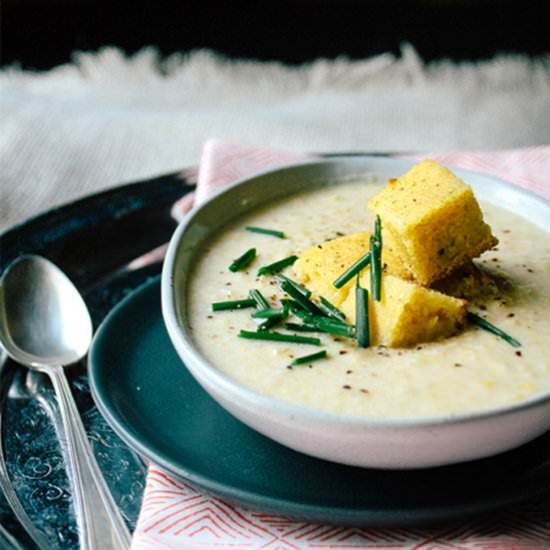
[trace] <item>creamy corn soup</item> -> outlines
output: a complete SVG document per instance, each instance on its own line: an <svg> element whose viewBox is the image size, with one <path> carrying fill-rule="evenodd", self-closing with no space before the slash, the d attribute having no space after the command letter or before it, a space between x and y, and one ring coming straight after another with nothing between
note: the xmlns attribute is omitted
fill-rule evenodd
<svg viewBox="0 0 550 550"><path fill-rule="evenodd" d="M317 409L353 415L382 417L425 416L468 412L508 405L550 390L550 235L524 219L507 211L482 203L485 219L491 226L500 244L476 260L476 264L496 279L497 290L470 303L469 310L478 313L521 342L522 346L516 349L503 340L472 325L456 336L439 342L423 343L411 349L392 349L381 346L360 349L353 339L313 333L321 339L322 346L249 340L238 337L240 329L255 331L259 323L250 317L253 309L213 312L211 303L246 298L251 289L259 289L275 308L284 296L274 276L257 277L258 268L339 236L372 228L373 218L366 206L368 199L380 190L382 186L362 183L345 183L295 195L244 216L224 228L200 250L188 290L187 304L192 334L201 353L217 368L246 386L279 399ZM249 268L232 274L227 267L252 246L258 255ZM293 359L322 350L327 350L328 358L298 366L289 366ZM248 232L244 226L257 226L285 231L286 239ZM293 278L292 266L282 272ZM276 331L290 333L285 328L275 327Z"/></svg>

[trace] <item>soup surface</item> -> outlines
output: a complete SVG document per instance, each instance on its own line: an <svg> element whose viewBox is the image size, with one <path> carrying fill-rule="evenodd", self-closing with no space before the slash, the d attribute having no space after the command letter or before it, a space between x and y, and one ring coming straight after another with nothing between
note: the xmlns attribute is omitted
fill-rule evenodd
<svg viewBox="0 0 550 550"><path fill-rule="evenodd" d="M283 400L322 410L353 415L384 417L427 416L462 413L508 405L550 390L550 235L521 217L491 205L481 204L485 217L500 242L496 249L487 252L475 262L497 280L498 292L470 303L469 309L480 314L522 343L518 350L495 336L472 326L444 341L422 344L412 349L391 349L381 346L359 350L353 340L321 334L322 346L248 340L237 337L240 330L256 330L258 322L251 319L251 309L212 312L212 302L247 298L250 289L257 288L277 307L284 295L274 277L257 277L258 268L338 236L371 229L373 220L367 208L367 200L382 188L378 184L354 182L320 188L288 197L236 220L213 237L197 255L197 263L189 284L187 304L192 334L201 353L220 370L253 389ZM257 249L257 258L246 271L230 272L228 266L252 246ZM328 358L305 365L288 367L294 358L313 353L322 349L327 350ZM285 231L287 238L281 239L246 231L244 226L257 226ZM293 277L291 266L282 273Z"/></svg>

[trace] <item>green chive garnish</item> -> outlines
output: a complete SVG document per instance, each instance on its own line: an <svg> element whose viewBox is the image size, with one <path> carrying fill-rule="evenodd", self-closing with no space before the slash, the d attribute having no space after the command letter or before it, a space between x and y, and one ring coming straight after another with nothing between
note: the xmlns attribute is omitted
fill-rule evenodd
<svg viewBox="0 0 550 550"><path fill-rule="evenodd" d="M292 312L303 321L305 325L316 327L320 332L327 332L343 336L353 337L355 333L355 327L352 325L340 319L329 318L322 315L311 314L311 313L302 309L297 309Z"/></svg>
<svg viewBox="0 0 550 550"><path fill-rule="evenodd" d="M273 236L278 238L283 239L285 238L285 234L281 231L262 228L258 227L248 226L244 228L247 230L247 231L262 234Z"/></svg>
<svg viewBox="0 0 550 550"><path fill-rule="evenodd" d="M376 215L374 226L374 235L377 242L379 248L381 249L382 247L382 235L381 228L382 230L381 220L379 215Z"/></svg>
<svg viewBox="0 0 550 550"><path fill-rule="evenodd" d="M254 300L255 303L258 309L262 310L263 309L270 309L270 305L269 303L259 290L255 289L251 289L253 290L250 290L249 295L250 299Z"/></svg>
<svg viewBox="0 0 550 550"><path fill-rule="evenodd" d="M314 315L318 315L322 316L323 312L310 300L305 296L293 285L287 281L283 281L281 285L282 290L290 296L297 302L300 304L301 308L309 312Z"/></svg>
<svg viewBox="0 0 550 550"><path fill-rule="evenodd" d="M333 282L333 286L338 289L345 285L351 278L362 270L371 263L371 256L370 251L358 260L353 264Z"/></svg>
<svg viewBox="0 0 550 550"><path fill-rule="evenodd" d="M521 343L500 329L495 326L485 319L471 312L467 312L466 316L469 322L476 325L481 328L501 338L514 347L521 347Z"/></svg>
<svg viewBox="0 0 550 550"><path fill-rule="evenodd" d="M347 337L352 338L355 334L355 326L338 322L331 319L318 317L312 317L304 322L316 327L323 332L329 333L334 335Z"/></svg>
<svg viewBox="0 0 550 550"><path fill-rule="evenodd" d="M358 276L355 290L356 296L356 338L359 347L367 348L370 344L369 315L368 311L369 301L369 295L368 290L360 286L359 281L359 276Z"/></svg>
<svg viewBox="0 0 550 550"><path fill-rule="evenodd" d="M380 301L381 297L381 269L380 250L376 243L374 236L371 236L370 241L370 253L371 257L370 274L370 284L373 297L376 301Z"/></svg>
<svg viewBox="0 0 550 550"><path fill-rule="evenodd" d="M294 366L300 365L307 364L317 360L326 358L327 354L326 350L322 350L322 351L305 356L299 357L294 359L290 364Z"/></svg>
<svg viewBox="0 0 550 550"><path fill-rule="evenodd" d="M264 319L281 318L286 315L288 315L288 309L284 308L278 309L264 309L257 311L252 314L252 318L257 319Z"/></svg>
<svg viewBox="0 0 550 550"><path fill-rule="evenodd" d="M239 337L250 339L274 341L313 345L320 346L322 341L319 338L291 335L274 332L264 331L255 332L242 330L239 333Z"/></svg>
<svg viewBox="0 0 550 550"><path fill-rule="evenodd" d="M258 271L258 276L267 275L273 275L281 271L285 268L293 264L298 258L297 256L293 255L288 257L268 265L261 267Z"/></svg>
<svg viewBox="0 0 550 550"><path fill-rule="evenodd" d="M249 297L255 301L258 311L251 316L254 318L262 318L266 319L258 326L258 331L263 331L267 330L282 320L288 317L289 306L284 305L282 310L278 310L282 313L278 315L267 315L262 317L262 313L267 311L272 312L277 310L271 309L270 305L266 298L261 293L258 289L254 289L249 292Z"/></svg>
<svg viewBox="0 0 550 550"><path fill-rule="evenodd" d="M280 282L287 282L287 283L292 285L293 286L302 294L307 298L310 298L312 292L308 289L302 285L283 275L279 275L275 278Z"/></svg>
<svg viewBox="0 0 550 550"><path fill-rule="evenodd" d="M233 262L229 267L229 271L236 272L245 268L255 259L256 255L256 248L252 248L247 250L243 255L233 261Z"/></svg>
<svg viewBox="0 0 550 550"><path fill-rule="evenodd" d="M255 307L256 303L253 299L243 299L241 300L236 300L220 302L212 303L212 310L215 311L231 310L248 308Z"/></svg>
<svg viewBox="0 0 550 550"><path fill-rule="evenodd" d="M305 313L296 312L297 315L303 320L306 325L315 327L320 331L340 336L351 337L355 336L355 328L354 326L339 320Z"/></svg>
<svg viewBox="0 0 550 550"><path fill-rule="evenodd" d="M342 312L326 299L321 296L319 306L320 308L328 317L340 320L345 320L345 314Z"/></svg>
<svg viewBox="0 0 550 550"><path fill-rule="evenodd" d="M264 313L264 314L268 311L272 312L272 315L266 318L264 322L260 324L257 330L265 330L269 329L275 325L288 318L288 306L284 305L282 309L265 310L261 312L258 311L258 313ZM254 315L251 316L254 317Z"/></svg>
<svg viewBox="0 0 550 550"><path fill-rule="evenodd" d="M271 317L273 318L266 319L258 326L257 331L266 331L273 327L275 325L279 323L284 317Z"/></svg>
<svg viewBox="0 0 550 550"><path fill-rule="evenodd" d="M306 324L301 324L289 322L288 322L284 324L284 328L291 331L300 332L322 332L317 327L308 325Z"/></svg>
<svg viewBox="0 0 550 550"><path fill-rule="evenodd" d="M295 300L284 298L280 300L283 305L288 307L291 312L295 313L299 311L303 312L307 312L307 311L302 304L301 304Z"/></svg>

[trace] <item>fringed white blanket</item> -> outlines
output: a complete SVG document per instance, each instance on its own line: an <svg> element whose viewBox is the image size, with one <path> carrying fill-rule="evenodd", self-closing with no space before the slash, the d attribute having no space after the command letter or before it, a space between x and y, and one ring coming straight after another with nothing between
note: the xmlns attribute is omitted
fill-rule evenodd
<svg viewBox="0 0 550 550"><path fill-rule="evenodd" d="M74 62L41 74L10 67L0 71L0 230L56 204L121 183L183 168L198 163L202 144L210 135L245 144L282 148L300 153L334 151L400 151L405 152L506 149L550 143L550 56L534 59L506 54L484 62L456 64L447 61L425 65L411 46L405 45L400 56L386 54L363 60L320 60L295 68L276 63L228 60L207 50L161 59L155 49L146 49L131 57L111 47L95 53L76 53Z"/></svg>

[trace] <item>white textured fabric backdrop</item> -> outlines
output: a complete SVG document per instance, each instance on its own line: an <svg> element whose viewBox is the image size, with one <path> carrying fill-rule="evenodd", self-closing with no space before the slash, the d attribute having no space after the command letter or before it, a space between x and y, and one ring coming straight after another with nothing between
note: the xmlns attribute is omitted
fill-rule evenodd
<svg viewBox="0 0 550 550"><path fill-rule="evenodd" d="M48 208L113 185L172 171L198 163L202 143L212 135L229 141L298 151L440 151L456 149L490 150L550 143L550 55L535 59L505 55L478 63L441 62L425 65L411 46L405 45L400 56L384 55L364 60L321 60L296 68L274 63L228 60L206 50L160 60L154 49L147 49L130 58L114 48L75 55L74 63L43 73L24 72L12 67L0 71L0 230Z"/></svg>

